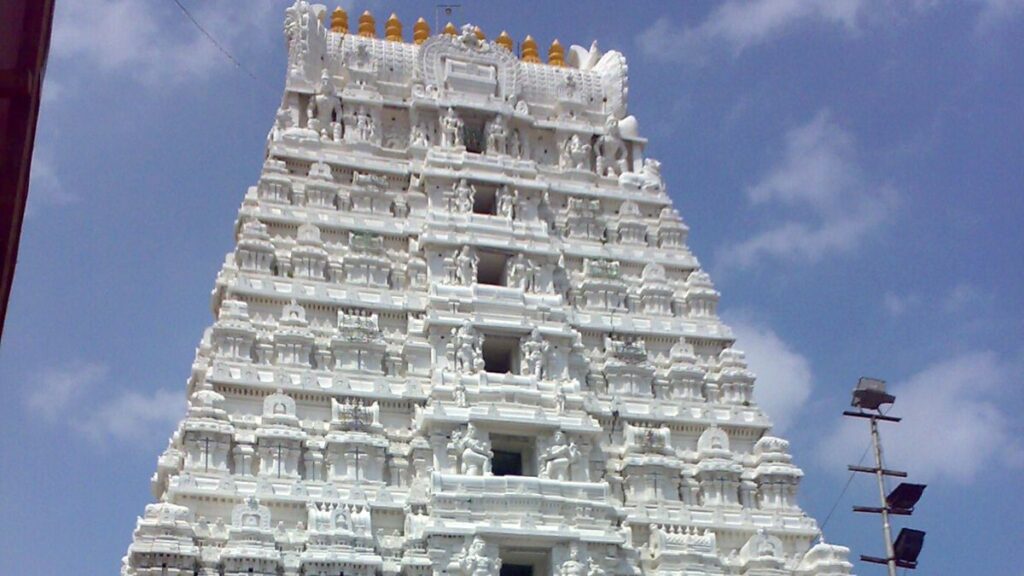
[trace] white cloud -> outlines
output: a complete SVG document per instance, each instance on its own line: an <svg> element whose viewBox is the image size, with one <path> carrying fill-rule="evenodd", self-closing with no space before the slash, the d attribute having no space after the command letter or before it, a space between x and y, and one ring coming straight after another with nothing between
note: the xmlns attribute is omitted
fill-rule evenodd
<svg viewBox="0 0 1024 576"><path fill-rule="evenodd" d="M49 421L53 421L79 403L87 394L90 388L106 376L107 368L99 364L90 363L61 368L46 367L27 379L29 387L25 400L27 407L33 414L37 414Z"/></svg>
<svg viewBox="0 0 1024 576"><path fill-rule="evenodd" d="M47 149L37 146L33 153L28 200L26 208L26 213L29 217L36 213L40 208L50 206L64 206L75 203L79 199L77 195L67 189L58 174L51 155Z"/></svg>
<svg viewBox="0 0 1024 576"><path fill-rule="evenodd" d="M122 391L116 396L107 400L89 412L87 416L73 421L74 428L84 433L95 443L102 445L111 440L121 443L139 443L168 436L175 425L185 414L185 402L182 394L165 390L158 390L150 395L129 391Z"/></svg>
<svg viewBox="0 0 1024 576"><path fill-rule="evenodd" d="M813 378L809 361L785 342L771 329L740 314L739 318L729 317L729 323L737 336L736 347L746 352L749 365L757 376L754 392L756 402L774 422L774 431L780 432L786 429L809 398L813 385Z"/></svg>
<svg viewBox="0 0 1024 576"><path fill-rule="evenodd" d="M883 304L884 308L889 315L894 317L899 316L905 313L910 303L908 297L901 296L891 291L884 294L883 299Z"/></svg>
<svg viewBox="0 0 1024 576"><path fill-rule="evenodd" d="M966 311L973 306L983 301L984 297L980 289L971 283L961 282L951 288L949 292L942 298L942 309L948 313L954 314Z"/></svg>
<svg viewBox="0 0 1024 576"><path fill-rule="evenodd" d="M665 17L660 18L637 36L636 41L642 53L657 60L704 64L716 53L727 52L737 56L747 49L769 43L790 33L802 26L814 25L835 28L850 35L857 33L862 26L884 26L949 6L957 7L964 3L945 0L914 0L907 2L894 2L890 0L730 0L719 5L697 24L690 26L681 25ZM1024 14L1024 0L972 0L978 9L973 28L980 35L987 35Z"/></svg>
<svg viewBox="0 0 1024 576"><path fill-rule="evenodd" d="M975 0L982 6L976 23L975 31L981 34L989 33L994 29L1004 25L1024 13L1024 0Z"/></svg>
<svg viewBox="0 0 1024 576"><path fill-rule="evenodd" d="M750 47L765 43L789 32L799 25L809 23L822 23L839 27L848 31L855 30L858 17L864 5L864 0L767 0L739 1L733 0L717 6L700 24L690 27L682 27L666 18L661 18L638 36L637 41L644 54L660 60L699 62L716 50L725 49L737 54Z"/></svg>
<svg viewBox="0 0 1024 576"><path fill-rule="evenodd" d="M40 415L46 421L54 425L63 424L82 434L97 445L104 446L110 441L125 444L139 444L167 434L176 422L183 417L185 410L183 394L160 389L150 393L131 390L116 390L112 393L105 384L109 371L106 366L94 363L83 363L65 367L47 367L28 379L29 388L25 397L26 408L34 415Z"/></svg>
<svg viewBox="0 0 1024 576"><path fill-rule="evenodd" d="M946 479L965 484L971 482L980 471L993 466L1018 466L1024 453L1019 434L1013 430L1010 417L1002 406L1003 397L1020 383L1015 380L1021 371L992 352L973 352L943 360L925 368L905 381L892 386L891 391L898 399L891 414L904 417L900 424L883 425L882 435L887 467L909 471L916 478L928 481ZM828 467L838 470L856 462L869 438L867 424L862 420L846 419L834 431L823 439L819 447L820 458Z"/></svg>
<svg viewBox="0 0 1024 576"><path fill-rule="evenodd" d="M883 296L882 304L884 309L889 316L894 317L901 316L916 309L922 305L921 297L916 293L899 294L893 291L887 291Z"/></svg>
<svg viewBox="0 0 1024 576"><path fill-rule="evenodd" d="M751 205L767 212L765 208L777 207L789 210L788 218L737 243L726 246L717 253L717 264L727 268L748 268L765 259L814 262L830 254L853 251L887 219L896 202L897 193L890 185L868 183L859 165L853 137L836 123L828 112L823 110L807 123L786 133L783 157L759 182L746 191Z"/></svg>
<svg viewBox="0 0 1024 576"><path fill-rule="evenodd" d="M104 73L123 72L152 85L205 76L215 70L223 70L232 65L224 56L185 16L173 3L141 3L130 0L69 0L58 3L55 16L52 57L59 62L68 62L76 69L93 67ZM220 1L216 2L185 3L196 18L228 51L238 51L245 47L247 39L253 44L265 43L274 15L283 17L283 8L267 2L245 3Z"/></svg>
<svg viewBox="0 0 1024 576"><path fill-rule="evenodd" d="M41 101L43 106L59 101L66 91L66 86L57 80L51 75L45 77L41 95L42 99Z"/></svg>

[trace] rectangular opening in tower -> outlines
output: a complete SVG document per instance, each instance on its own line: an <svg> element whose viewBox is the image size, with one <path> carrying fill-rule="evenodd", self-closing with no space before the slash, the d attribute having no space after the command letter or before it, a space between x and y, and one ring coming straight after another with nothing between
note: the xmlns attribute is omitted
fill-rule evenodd
<svg viewBox="0 0 1024 576"><path fill-rule="evenodd" d="M506 285L506 279L505 274L508 255L499 252L479 251L478 254L479 260L477 270L477 283L489 285L502 286Z"/></svg>
<svg viewBox="0 0 1024 576"><path fill-rule="evenodd" d="M492 473L496 476L523 476L523 456L521 452L501 450L493 450L492 467Z"/></svg>
<svg viewBox="0 0 1024 576"><path fill-rule="evenodd" d="M496 215L496 189L484 186L476 186L475 189L473 208L473 213L485 215Z"/></svg>
<svg viewBox="0 0 1024 576"><path fill-rule="evenodd" d="M535 449L536 439L531 437L491 433L490 437L491 445L494 455L492 459L492 473L496 476L536 476Z"/></svg>
<svg viewBox="0 0 1024 576"><path fill-rule="evenodd" d="M481 116L467 114L463 119L463 138L466 151L469 152L481 154L485 152L485 139L484 135L485 119Z"/></svg>
<svg viewBox="0 0 1024 576"><path fill-rule="evenodd" d="M502 564L500 571L500 576L534 576L533 565L509 564Z"/></svg>
<svg viewBox="0 0 1024 576"><path fill-rule="evenodd" d="M499 576L548 576L550 561L550 550L541 548L534 548L503 546L499 548L499 558L503 561Z"/></svg>
<svg viewBox="0 0 1024 576"><path fill-rule="evenodd" d="M500 374L513 373L517 367L519 344L518 339L509 337L490 335L485 335L482 347L482 354L484 362L484 368L485 372Z"/></svg>

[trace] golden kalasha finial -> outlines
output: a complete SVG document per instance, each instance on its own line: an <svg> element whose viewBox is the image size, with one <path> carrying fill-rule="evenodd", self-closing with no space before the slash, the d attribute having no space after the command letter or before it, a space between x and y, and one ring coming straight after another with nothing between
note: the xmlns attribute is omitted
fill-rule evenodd
<svg viewBox="0 0 1024 576"><path fill-rule="evenodd" d="M510 36L506 31L502 31L495 41L496 44L503 47L507 50L511 52L513 51L513 42Z"/></svg>
<svg viewBox="0 0 1024 576"><path fill-rule="evenodd" d="M564 49L558 40L556 38L549 47L548 56L548 64L552 66L564 67Z"/></svg>
<svg viewBox="0 0 1024 576"><path fill-rule="evenodd" d="M476 26L475 28L474 26L474 33L477 38L481 41L485 41L486 37L484 33L480 27Z"/></svg>
<svg viewBox="0 0 1024 576"><path fill-rule="evenodd" d="M424 18L420 17L413 26L413 40L415 44L421 44L426 41L430 34L430 29L429 25Z"/></svg>
<svg viewBox="0 0 1024 576"><path fill-rule="evenodd" d="M458 34L458 31L455 26L452 22L448 22L445 26L443 30L443 34L451 35L454 36Z"/></svg>
<svg viewBox="0 0 1024 576"><path fill-rule="evenodd" d="M397 42L402 42L402 25L395 13L392 13L386 21L385 24L385 40Z"/></svg>
<svg viewBox="0 0 1024 576"><path fill-rule="evenodd" d="M359 21L358 34L363 37L374 38L376 37L375 24L375 20L371 13L367 10L360 16Z"/></svg>
<svg viewBox="0 0 1024 576"><path fill-rule="evenodd" d="M535 63L539 63L541 62L536 41L529 34L522 43L521 48L521 60L525 62Z"/></svg>
<svg viewBox="0 0 1024 576"><path fill-rule="evenodd" d="M337 33L348 33L348 16L346 11L340 7L338 7L332 12L331 23L331 31Z"/></svg>

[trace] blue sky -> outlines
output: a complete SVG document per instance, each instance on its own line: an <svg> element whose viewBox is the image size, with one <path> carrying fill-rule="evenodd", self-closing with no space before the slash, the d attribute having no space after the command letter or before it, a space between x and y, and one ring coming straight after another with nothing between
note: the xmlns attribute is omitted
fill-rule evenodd
<svg viewBox="0 0 1024 576"><path fill-rule="evenodd" d="M1024 282L1024 3L1020 0L761 0L723 3L539 2L528 5L465 1L455 23L474 22L492 37L505 28L518 40L531 33L544 47L552 40L622 50L630 63L630 105L691 231L691 247L724 292L721 308L760 377L757 394L806 472L800 503L821 522L846 481L845 464L858 460L867 441L866 425L840 418L858 375L889 379L898 399L893 411L906 421L883 429L890 464L930 485L910 525L929 531L920 569L930 574L1020 574L1014 550L1024 541L1022 390ZM199 19L257 78L239 71L187 22L171 1L61 0L58 5L19 263L0 355L0 377L8 400L0 427L4 464L0 480L0 574L116 573L137 516L150 499L148 479L184 404L184 384L201 331L211 322L209 295L216 272L232 244L232 223L246 188L255 182L284 77L283 4L186 1ZM849 504L872 502L870 479L856 478L826 527L827 538L864 554L882 553L875 517L854 517ZM433 22L433 3L380 2L348 6L375 11L379 24L394 9L407 27L421 15ZM858 574L880 573L879 567L860 565Z"/></svg>

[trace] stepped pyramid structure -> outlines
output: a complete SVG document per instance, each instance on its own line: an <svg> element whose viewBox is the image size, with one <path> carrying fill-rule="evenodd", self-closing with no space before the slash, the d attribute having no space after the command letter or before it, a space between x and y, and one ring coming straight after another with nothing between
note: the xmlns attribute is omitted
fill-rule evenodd
<svg viewBox="0 0 1024 576"><path fill-rule="evenodd" d="M236 226L237 242L217 278L211 301L216 320L202 338L188 383L189 409L159 461L152 485L157 502L146 507L123 563L122 575L407 576L846 575L848 549L816 541L820 530L794 500L802 474L752 398L754 376L716 312L719 294L686 246L687 231L627 107L627 66L622 54L553 43L545 64L529 37L517 57L507 33L490 42L478 28L449 26L434 36L421 19L405 43L397 17L388 19L383 40L367 12L350 33L347 14L300 1L286 11L287 81L258 183L246 193Z"/></svg>

